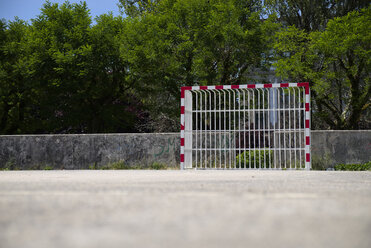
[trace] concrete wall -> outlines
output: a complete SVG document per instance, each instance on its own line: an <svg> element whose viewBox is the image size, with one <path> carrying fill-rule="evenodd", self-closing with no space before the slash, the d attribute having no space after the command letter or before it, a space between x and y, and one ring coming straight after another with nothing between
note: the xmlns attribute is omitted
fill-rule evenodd
<svg viewBox="0 0 371 248"><path fill-rule="evenodd" d="M171 167L179 167L179 151L180 141L178 133L166 133L164 134L97 134L75 135L30 135L8 136L0 136L0 168L4 168L35 169L47 167L65 169L86 169L92 166L100 167L112 162L122 160L129 165L149 165L154 162L158 162L166 164ZM312 131L312 154L313 162L323 164L327 167L331 167L335 164L344 163L357 163L371 161L371 131Z"/></svg>
<svg viewBox="0 0 371 248"><path fill-rule="evenodd" d="M371 130L357 130L353 131L332 130L328 131L311 131L312 139L312 163L321 160L325 165L325 167L331 167L336 164L345 163L347 164L352 163L362 163L366 162L371 161Z"/></svg>
<svg viewBox="0 0 371 248"><path fill-rule="evenodd" d="M31 135L9 136L0 136L0 167L4 168L12 166L21 169L53 167L51 168L78 169L85 169L95 165L99 167L106 165L111 162L122 160L129 165L148 165L156 161L175 167L179 165L179 151L180 141L178 134L87 134L85 135Z"/></svg>

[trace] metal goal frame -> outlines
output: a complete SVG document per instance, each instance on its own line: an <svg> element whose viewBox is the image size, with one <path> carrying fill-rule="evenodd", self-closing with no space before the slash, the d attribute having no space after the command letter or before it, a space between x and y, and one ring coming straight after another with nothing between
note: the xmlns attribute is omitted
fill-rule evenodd
<svg viewBox="0 0 371 248"><path fill-rule="evenodd" d="M301 83L260 84L236 85L194 86L181 87L181 102L180 169L262 169L300 169L311 170L310 108L310 92L309 83L303 82Z"/></svg>

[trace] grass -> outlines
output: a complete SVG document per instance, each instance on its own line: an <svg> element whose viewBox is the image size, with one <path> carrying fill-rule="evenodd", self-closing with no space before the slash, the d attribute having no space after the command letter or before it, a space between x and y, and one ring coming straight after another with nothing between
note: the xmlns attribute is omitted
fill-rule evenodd
<svg viewBox="0 0 371 248"><path fill-rule="evenodd" d="M162 163L156 162L152 163L149 167L149 169L156 170L164 170L168 169L167 165Z"/></svg>
<svg viewBox="0 0 371 248"><path fill-rule="evenodd" d="M371 161L369 161L369 162L361 164L339 164L334 166L334 169L337 171L371 171Z"/></svg>
<svg viewBox="0 0 371 248"><path fill-rule="evenodd" d="M334 162L330 154L331 153L326 153L322 156L320 156L312 155L312 160L311 167L312 165L312 170L325 170L328 168L332 168Z"/></svg>
<svg viewBox="0 0 371 248"><path fill-rule="evenodd" d="M158 162L154 162L148 166L138 165L129 165L124 162L125 161L119 160L121 161L110 163L109 163L106 165L100 167L95 164L91 168L89 165L89 169L93 169L112 170L143 170L147 169L154 170L164 170L168 169L168 166L165 164Z"/></svg>
<svg viewBox="0 0 371 248"><path fill-rule="evenodd" d="M355 164L356 163L350 164L338 164L334 165L335 163L333 159L329 153L325 153L323 157L316 156L312 156L312 170L325 170L328 168L332 168L337 171L371 171L371 161L365 163Z"/></svg>
<svg viewBox="0 0 371 248"><path fill-rule="evenodd" d="M144 165L129 165L124 162L125 161L120 160L120 161L109 163L105 165L101 166L100 166L96 163L93 164L88 167L88 169L93 170L162 170L173 169L165 164L160 162L154 162L151 164L146 166ZM62 169L64 168L59 168L48 165L34 165L25 170L53 170ZM14 161L12 160L5 164L5 166L0 168L0 172L1 171L20 170L16 165Z"/></svg>
<svg viewBox="0 0 371 248"><path fill-rule="evenodd" d="M101 167L98 167L98 169L105 170L114 170L135 169L130 166L126 165L123 161L120 161L116 162L110 163Z"/></svg>
<svg viewBox="0 0 371 248"><path fill-rule="evenodd" d="M26 170L54 170L58 169L53 167L54 166L46 165L36 165L30 166L30 167L26 169L22 169L17 166L15 165L17 164L10 164L6 163L4 167L0 168L0 170L5 171L9 171Z"/></svg>

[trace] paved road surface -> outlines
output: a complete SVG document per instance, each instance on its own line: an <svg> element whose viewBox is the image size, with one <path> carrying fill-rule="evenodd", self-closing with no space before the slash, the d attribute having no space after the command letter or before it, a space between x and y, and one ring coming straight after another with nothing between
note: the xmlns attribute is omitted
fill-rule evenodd
<svg viewBox="0 0 371 248"><path fill-rule="evenodd" d="M371 172L268 171L87 171L0 171L0 247L5 248L11 247L60 248L74 247L78 248L113 247L126 248L130 247L157 248L169 247L173 248L192 247L285 247L327 247L371 247Z"/></svg>

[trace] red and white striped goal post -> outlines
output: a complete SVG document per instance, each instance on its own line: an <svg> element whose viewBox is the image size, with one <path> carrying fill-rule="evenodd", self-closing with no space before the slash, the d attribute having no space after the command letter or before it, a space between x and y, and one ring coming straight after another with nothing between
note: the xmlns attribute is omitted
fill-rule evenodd
<svg viewBox="0 0 371 248"><path fill-rule="evenodd" d="M202 169L304 169L309 170L311 166L310 115L310 92L309 83L304 82L300 83L260 84L236 85L194 86L181 87L181 100L180 165L181 169L191 168ZM197 122L192 121L194 115Z"/></svg>

